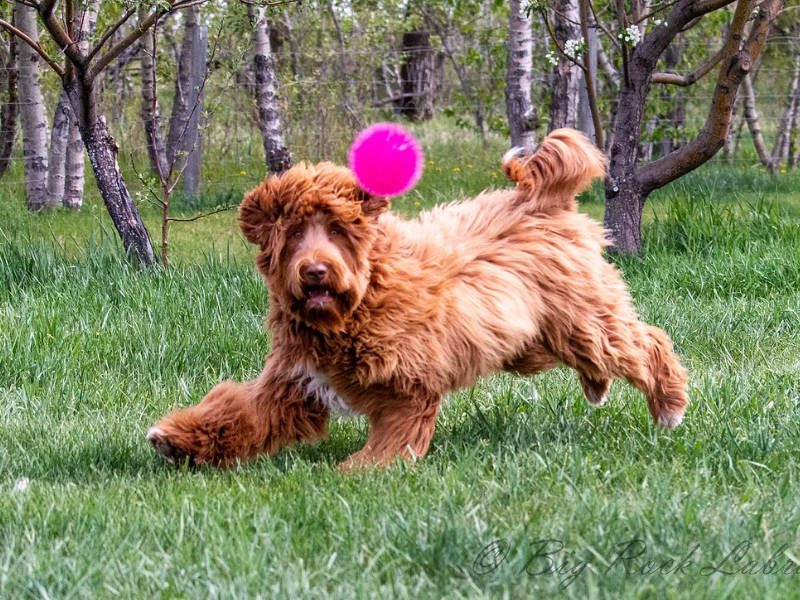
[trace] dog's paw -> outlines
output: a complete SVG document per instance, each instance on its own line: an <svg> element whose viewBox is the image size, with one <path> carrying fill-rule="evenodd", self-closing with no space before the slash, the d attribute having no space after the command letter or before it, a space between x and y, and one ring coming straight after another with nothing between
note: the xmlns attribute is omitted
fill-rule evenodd
<svg viewBox="0 0 800 600"><path fill-rule="evenodd" d="M671 429L676 427L682 423L684 417L683 412L669 412L663 411L658 416L656 420L657 424L658 425L667 429Z"/></svg>
<svg viewBox="0 0 800 600"><path fill-rule="evenodd" d="M191 454L187 449L180 447L176 441L170 438L166 432L158 426L155 426L150 428L146 435L146 440L151 443L153 447L160 456L169 462L177 466L181 466L187 464L191 466L194 465L194 460Z"/></svg>
<svg viewBox="0 0 800 600"><path fill-rule="evenodd" d="M587 401L592 407L597 408L604 406L608 401L608 392L601 395L587 393L586 396Z"/></svg>

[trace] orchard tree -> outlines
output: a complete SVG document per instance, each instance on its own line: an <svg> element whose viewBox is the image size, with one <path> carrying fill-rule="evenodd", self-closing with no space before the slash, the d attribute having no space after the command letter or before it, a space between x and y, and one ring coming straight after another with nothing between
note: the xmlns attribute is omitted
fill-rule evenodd
<svg viewBox="0 0 800 600"><path fill-rule="evenodd" d="M633 0L629 10L618 0L610 8L616 17L613 22L604 23L589 0L578 0L581 38L561 45L548 27L559 51L584 71L588 97L594 119L598 145L605 148L610 160L605 186L606 197L605 226L612 234L613 250L623 253L637 253L641 247L641 220L644 204L649 194L705 163L723 146L731 124L734 104L739 87L764 49L770 28L782 8L783 0L738 0L733 11L728 8L735 0L681 0L652 6L640 0ZM646 105L654 85L690 87L716 68L716 82L708 106L705 123L694 138L666 155L645 164L638 162ZM709 14L730 15L719 49L690 73L658 72L659 60L679 35L704 23L704 18ZM612 100L615 110L609 131L608 144L604 144L597 91L590 76L587 52L590 26L599 28L621 60L619 86ZM551 18L547 6L538 3L531 6L539 9L549 25Z"/></svg>
<svg viewBox="0 0 800 600"><path fill-rule="evenodd" d="M111 24L93 36L97 39L92 45L82 46L79 39L80 31L75 29L76 15L86 11L86 6L75 0L13 0L17 3L34 9L47 35L63 55L63 59L56 58L41 44L22 29L1 18L0 27L18 38L17 42L36 52L60 78L77 121L79 130L101 195L128 255L142 265L153 265L155 258L150 238L121 174L117 158L118 147L109 130L98 100L97 85L100 75L164 16L179 9L199 4L202 0L164 0L141 12L135 7L123 7L117 17L106 15ZM137 13L141 14L136 24L112 43L115 36ZM106 3L114 9L119 5Z"/></svg>

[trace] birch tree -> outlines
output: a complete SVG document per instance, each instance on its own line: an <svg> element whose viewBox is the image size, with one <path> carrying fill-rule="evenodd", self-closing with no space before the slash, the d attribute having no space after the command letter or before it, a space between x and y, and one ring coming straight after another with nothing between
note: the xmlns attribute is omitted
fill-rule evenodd
<svg viewBox="0 0 800 600"><path fill-rule="evenodd" d="M17 94L16 43L16 39L13 35L8 41L0 37L0 94L3 94L0 98L0 178L5 173L9 165L17 130L18 98Z"/></svg>
<svg viewBox="0 0 800 600"><path fill-rule="evenodd" d="M52 199L48 196L47 181L48 163L47 148L48 126L40 83L40 56L32 46L27 44L20 44L17 53L19 95L21 99L20 106L20 116L22 133L26 207L32 212L60 204L60 198ZM14 22L20 32L26 36L33 44L39 45L39 36L35 8L17 2L14 6Z"/></svg>
<svg viewBox="0 0 800 600"><path fill-rule="evenodd" d="M57 10L57 0L25 0L25 4L34 8L48 35L63 53L59 63L46 49L24 31L5 20L0 19L0 27L18 37L18 42L37 53L60 78L76 117L81 135L99 190L126 252L141 265L152 265L155 259L150 237L133 202L119 168L117 157L118 147L107 126L105 117L99 107L96 88L99 76L127 50L164 15L195 4L197 0L164 0L148 11L133 28L112 43L111 39L138 11L134 8L123 8L120 17L97 36L97 42L85 51L78 45L72 23L74 5L70 2L64 3L63 10Z"/></svg>
<svg viewBox="0 0 800 600"><path fill-rule="evenodd" d="M252 39L255 80L254 92L258 113L258 123L262 138L265 154L266 163L270 171L278 174L289 168L292 162L291 155L284 142L277 92L277 78L269 38L264 8L248 5L248 15L253 25Z"/></svg>
<svg viewBox="0 0 800 600"><path fill-rule="evenodd" d="M533 45L531 20L519 0L511 0L509 10L508 43L508 51L505 94L507 115L512 146L533 148L535 141L535 128L538 120L536 112L531 103L531 87L532 49Z"/></svg>
<svg viewBox="0 0 800 600"><path fill-rule="evenodd" d="M772 157L768 151L763 135L761 125L761 121L756 106L756 97L755 90L749 73L743 79L742 83L744 118L749 130L757 156L762 165L771 173L775 173L776 169Z"/></svg>

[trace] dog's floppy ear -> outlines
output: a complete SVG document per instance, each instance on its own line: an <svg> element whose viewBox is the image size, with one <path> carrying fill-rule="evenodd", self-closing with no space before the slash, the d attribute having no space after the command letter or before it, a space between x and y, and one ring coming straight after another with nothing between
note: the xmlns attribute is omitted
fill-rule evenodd
<svg viewBox="0 0 800 600"><path fill-rule="evenodd" d="M369 218L375 218L389 208L390 202L387 197L373 196L361 190L359 190L363 195L361 201L361 210L364 215Z"/></svg>
<svg viewBox="0 0 800 600"><path fill-rule="evenodd" d="M246 193L239 207L239 222L241 230L248 241L259 246L263 249L268 245L271 231L279 215L278 206L276 199L276 186L277 178L273 176L266 180L250 191Z"/></svg>

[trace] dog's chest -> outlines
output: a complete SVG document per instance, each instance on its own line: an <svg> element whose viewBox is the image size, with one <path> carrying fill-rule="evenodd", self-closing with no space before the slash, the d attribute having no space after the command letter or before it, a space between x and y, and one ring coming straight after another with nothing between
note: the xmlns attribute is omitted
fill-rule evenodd
<svg viewBox="0 0 800 600"><path fill-rule="evenodd" d="M308 395L314 398L329 409L333 411L348 415L356 414L356 411L348 404L346 400L335 391L324 374L312 369L308 369L301 376L302 383Z"/></svg>

